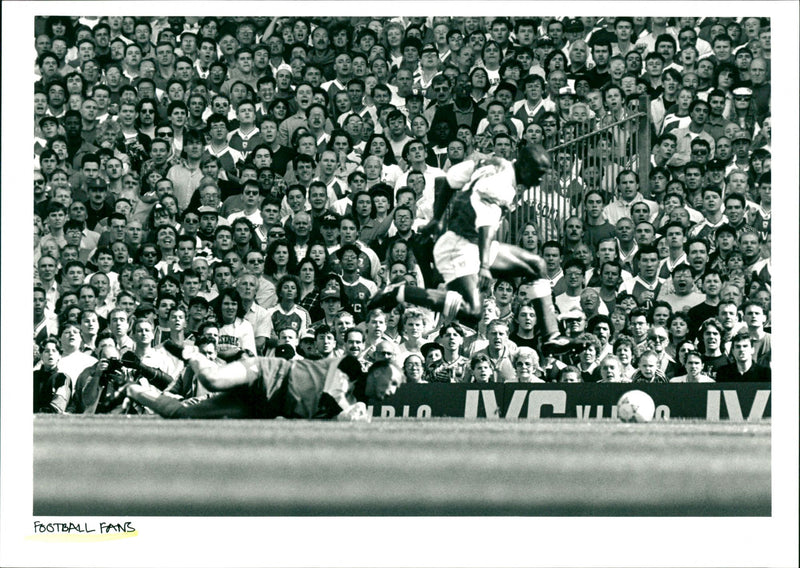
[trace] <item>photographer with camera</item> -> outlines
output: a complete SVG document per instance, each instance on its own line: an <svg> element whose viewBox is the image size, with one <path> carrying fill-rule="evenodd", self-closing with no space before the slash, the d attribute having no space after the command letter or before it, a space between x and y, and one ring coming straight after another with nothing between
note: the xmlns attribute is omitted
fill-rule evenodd
<svg viewBox="0 0 800 568"><path fill-rule="evenodd" d="M129 403L123 404L125 400L125 387L134 380L130 371L123 367L115 340L110 335L98 341L97 355L99 360L93 365L87 368L78 376L72 397L67 408L67 412L78 414L123 414L131 411L136 412Z"/></svg>
<svg viewBox="0 0 800 568"><path fill-rule="evenodd" d="M134 351L127 351L121 356L113 336L107 330L99 336L97 350L98 362L84 370L77 379L73 396L67 409L71 413L98 414L134 414L143 413L142 407L125 400L125 386L143 379L162 390L170 386L174 381L173 377L160 369L142 363L142 359Z"/></svg>

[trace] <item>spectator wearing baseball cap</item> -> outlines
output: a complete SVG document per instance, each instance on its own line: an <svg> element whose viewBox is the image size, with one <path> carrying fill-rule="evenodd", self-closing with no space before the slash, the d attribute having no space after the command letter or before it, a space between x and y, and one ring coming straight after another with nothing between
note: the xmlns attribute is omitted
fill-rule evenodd
<svg viewBox="0 0 800 568"><path fill-rule="evenodd" d="M438 343L432 341L424 344L419 348L424 360L424 370L423 379L427 382L451 382L451 375L448 369L444 367L444 348Z"/></svg>
<svg viewBox="0 0 800 568"><path fill-rule="evenodd" d="M751 106L753 91L750 87L744 86L740 86L732 90L733 100L733 104L729 116L730 121L738 125L751 137L756 127L756 122L755 109Z"/></svg>
<svg viewBox="0 0 800 568"><path fill-rule="evenodd" d="M736 144L738 142L747 142L749 146L749 144L751 141L751 137L747 131L740 128L733 137L732 144Z"/></svg>
<svg viewBox="0 0 800 568"><path fill-rule="evenodd" d="M332 329L335 325L336 316L341 312L343 305L342 296L342 292L331 286L329 281L329 285L322 289L319 294L319 301L324 315L320 320L313 322L312 327L316 329L323 325L329 325Z"/></svg>
<svg viewBox="0 0 800 568"><path fill-rule="evenodd" d="M570 101L573 101L576 95L575 91L569 86L564 86L559 89L559 97L566 97L570 98Z"/></svg>
<svg viewBox="0 0 800 568"><path fill-rule="evenodd" d="M404 60L407 57L405 53L408 48L415 49L418 57L419 57L423 48L423 43L419 38L412 36L407 36L403 41L401 45L401 50L403 53Z"/></svg>
<svg viewBox="0 0 800 568"><path fill-rule="evenodd" d="M565 20L564 25L564 31L566 35L567 42L571 45L575 42L584 39L585 35L585 27L581 19L576 17L574 18Z"/></svg>
<svg viewBox="0 0 800 568"><path fill-rule="evenodd" d="M96 178L86 180L86 188L88 195L88 199L86 202L87 216L85 221L87 228L94 229L101 219L105 219L114 212L113 204L109 202L108 185L104 179L100 178Z"/></svg>
<svg viewBox="0 0 800 568"><path fill-rule="evenodd" d="M731 141L733 156L734 154L733 165L737 168L747 171L749 170L751 137L750 135L746 130L739 128L733 136Z"/></svg>
<svg viewBox="0 0 800 568"><path fill-rule="evenodd" d="M220 226L225 225L229 225L227 221L224 217L220 216L218 210L211 206L207 205L201 205L197 210L201 220L201 224L203 218L213 215L217 218L217 225Z"/></svg>
<svg viewBox="0 0 800 568"><path fill-rule="evenodd" d="M420 74L414 83L414 88L422 90L427 93L426 98L431 99L433 94L429 89L431 86L433 78L438 75L441 65L441 61L439 57L439 52L434 43L425 43L420 51Z"/></svg>
<svg viewBox="0 0 800 568"><path fill-rule="evenodd" d="M544 35L536 40L536 49L547 48L554 48L555 44L552 38L546 35Z"/></svg>
<svg viewBox="0 0 800 568"><path fill-rule="evenodd" d="M707 184L718 188L724 192L725 186L725 178L726 164L722 160L715 158L708 161L706 165Z"/></svg>
<svg viewBox="0 0 800 568"><path fill-rule="evenodd" d="M438 55L439 52L435 44L431 43L427 43L422 46L420 53L421 57L427 53L433 53L437 55Z"/></svg>
<svg viewBox="0 0 800 568"><path fill-rule="evenodd" d="M709 258L708 267L718 271L722 274L727 274L727 263L730 256L737 246L737 230L729 223L723 223L714 231L714 238L715 250L710 254Z"/></svg>
<svg viewBox="0 0 800 568"><path fill-rule="evenodd" d="M566 335L572 338L578 337L585 329L586 323L586 317L583 311L579 307L575 307L559 315L559 319L562 323Z"/></svg>
<svg viewBox="0 0 800 568"><path fill-rule="evenodd" d="M391 189L388 185L384 184L377 184L369 189L369 194L373 199L377 196L382 196L387 198L390 202L390 209L393 208L393 198L392 194Z"/></svg>
<svg viewBox="0 0 800 568"><path fill-rule="evenodd" d="M337 214L332 212L328 212L318 218L319 228L319 233L325 246L329 253L333 253L339 244L340 225L341 217Z"/></svg>

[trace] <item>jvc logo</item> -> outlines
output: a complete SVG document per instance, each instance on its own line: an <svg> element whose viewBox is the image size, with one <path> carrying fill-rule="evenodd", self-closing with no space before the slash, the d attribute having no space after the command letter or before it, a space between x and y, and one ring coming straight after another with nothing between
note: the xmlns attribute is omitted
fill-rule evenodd
<svg viewBox="0 0 800 568"><path fill-rule="evenodd" d="M566 414L567 395L565 391L545 390L516 390L513 394L507 410L503 418L520 418L521 410L527 399L527 418L532 419L540 418L542 406L552 406L552 414ZM494 390L469 390L466 395L464 418L477 418L479 405L482 399L486 417L490 419L497 419L501 417Z"/></svg>
<svg viewBox="0 0 800 568"><path fill-rule="evenodd" d="M729 420L734 421L743 421L744 418L737 391L733 390L708 390L707 397L706 419L710 421L719 421L721 413L721 399L723 399L726 407ZM770 398L771 390L757 390L749 413L746 420L751 421L761 420L764 416L767 404Z"/></svg>

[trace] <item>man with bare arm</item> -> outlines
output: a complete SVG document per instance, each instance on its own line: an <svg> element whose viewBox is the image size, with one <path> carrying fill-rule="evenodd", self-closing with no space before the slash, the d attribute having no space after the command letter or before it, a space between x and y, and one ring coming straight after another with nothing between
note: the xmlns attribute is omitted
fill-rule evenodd
<svg viewBox="0 0 800 568"><path fill-rule="evenodd" d="M381 400L393 394L403 380L403 374L397 367L386 361L374 363L365 374L358 360L351 356L318 360L286 360L281 358L261 357L243 358L220 367L189 346L186 362L201 383L211 394L201 398L182 400L162 393L153 387L137 383L128 386L127 393L129 397L166 418L308 418L360 421L370 421L365 402L371 399Z"/></svg>
<svg viewBox="0 0 800 568"><path fill-rule="evenodd" d="M560 335L549 282L545 279L546 265L540 256L516 246L496 241L495 236L504 211L515 201L517 184L527 187L536 186L549 165L549 158L541 147L523 146L514 164L499 157L477 162L469 160L453 166L444 178L437 178L433 221L425 228L429 231L442 232L444 212L450 207L446 230L438 239L433 250L436 267L444 278L448 291L429 290L402 284L387 288L375 296L369 304L370 309L380 307L390 311L398 302L407 302L442 312L446 318L474 322L481 317L481 290L485 290L494 278L523 278L534 281L532 303L536 312L545 351L552 353L568 351L572 346L568 339Z"/></svg>

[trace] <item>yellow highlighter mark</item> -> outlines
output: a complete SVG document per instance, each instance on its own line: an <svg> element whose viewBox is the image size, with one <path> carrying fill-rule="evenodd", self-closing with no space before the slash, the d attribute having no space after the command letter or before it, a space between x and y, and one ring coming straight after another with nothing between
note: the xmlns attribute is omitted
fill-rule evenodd
<svg viewBox="0 0 800 568"><path fill-rule="evenodd" d="M104 542L128 538L138 536L138 531L135 530L131 532L114 533L102 534L98 533L94 534L72 533L40 534L26 536L25 540L44 542L55 542L59 543L70 542L86 543L91 542Z"/></svg>

